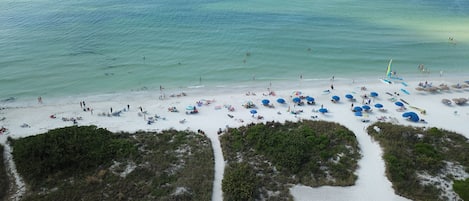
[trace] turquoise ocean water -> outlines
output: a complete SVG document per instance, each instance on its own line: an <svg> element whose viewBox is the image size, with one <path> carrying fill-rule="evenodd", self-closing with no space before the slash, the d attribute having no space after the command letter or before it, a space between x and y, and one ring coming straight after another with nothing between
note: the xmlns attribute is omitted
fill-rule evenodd
<svg viewBox="0 0 469 201"><path fill-rule="evenodd" d="M333 75L338 79L352 79L383 76L389 60L393 58L393 68L399 74L405 76L423 76L416 67L422 63L435 77L441 69L447 74L469 77L469 0L397 0L393 1L300 0L137 0L133 1L115 0L86 0L74 1L52 0L1 0L0 8L0 101L13 97L17 100L44 97L63 97L87 94L116 93L146 89L158 90L160 85L169 88L203 87L207 89L224 87L229 88L248 84L296 81L301 74L304 80L327 80Z"/></svg>

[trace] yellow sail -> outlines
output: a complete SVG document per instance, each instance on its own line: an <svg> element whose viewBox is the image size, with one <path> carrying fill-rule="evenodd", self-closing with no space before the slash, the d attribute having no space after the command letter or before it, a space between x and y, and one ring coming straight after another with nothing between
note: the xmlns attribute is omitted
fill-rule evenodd
<svg viewBox="0 0 469 201"><path fill-rule="evenodd" d="M386 75L387 77L391 77L391 69L392 59L391 59L388 65Z"/></svg>

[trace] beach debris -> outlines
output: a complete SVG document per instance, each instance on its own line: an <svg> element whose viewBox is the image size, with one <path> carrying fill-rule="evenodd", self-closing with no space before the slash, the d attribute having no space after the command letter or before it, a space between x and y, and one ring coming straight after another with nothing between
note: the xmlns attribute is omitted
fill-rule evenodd
<svg viewBox="0 0 469 201"><path fill-rule="evenodd" d="M251 108L256 108L256 105L251 101L247 101L246 103L242 105L244 107L248 109Z"/></svg>
<svg viewBox="0 0 469 201"><path fill-rule="evenodd" d="M224 106L228 111L233 112L235 111L235 108L231 105L224 105Z"/></svg>
<svg viewBox="0 0 469 201"><path fill-rule="evenodd" d="M168 108L168 111L171 112L179 112L175 106L172 106Z"/></svg>
<svg viewBox="0 0 469 201"><path fill-rule="evenodd" d="M455 104L459 105L463 105L467 103L468 99L466 98L454 98L452 99Z"/></svg>
<svg viewBox="0 0 469 201"><path fill-rule="evenodd" d="M446 105L448 105L448 106L452 104L451 100L447 99L442 99L441 102Z"/></svg>
<svg viewBox="0 0 469 201"><path fill-rule="evenodd" d="M440 84L439 87L440 90L449 90L451 89L447 86L449 85L444 84Z"/></svg>
<svg viewBox="0 0 469 201"><path fill-rule="evenodd" d="M468 88L469 86L469 85L465 84L462 84L458 83L454 85L451 86L456 89L461 89Z"/></svg>

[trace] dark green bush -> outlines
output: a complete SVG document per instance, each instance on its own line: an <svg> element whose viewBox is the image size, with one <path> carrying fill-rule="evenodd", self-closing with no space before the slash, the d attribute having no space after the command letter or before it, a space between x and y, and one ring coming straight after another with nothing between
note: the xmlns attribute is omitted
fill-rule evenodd
<svg viewBox="0 0 469 201"><path fill-rule="evenodd" d="M453 188L458 195L459 195L461 199L465 201L469 201L469 179L465 179L467 180L458 180L454 181Z"/></svg>
<svg viewBox="0 0 469 201"><path fill-rule="evenodd" d="M396 191L400 194L415 200L441 200L445 199L440 196L441 192L436 186L430 184L426 185L421 184L418 174L424 172L432 175L443 174L446 162L452 162L456 164L460 164L467 169L469 166L469 144L464 136L451 132L435 128L426 129L395 125L388 123L377 123L368 127L368 133L381 144L384 151L383 158L386 164L386 173ZM375 126L381 128L379 133L373 129ZM453 177L447 174L448 179ZM465 188L467 193L469 188Z"/></svg>
<svg viewBox="0 0 469 201"><path fill-rule="evenodd" d="M37 201L60 200L68 201L95 200L111 201L118 200L211 200L214 171L214 159L210 141L204 136L198 135L192 132L170 130L159 133L148 133L144 132L132 133L121 133L117 134L91 126L72 127L53 130L48 133L17 140L11 140L16 152L15 161L19 160L18 165L18 170L23 169L20 173L25 179L26 184L34 188L28 188L27 195L21 200L28 201ZM24 164L36 165L42 171L32 172L25 172ZM125 176L121 176L129 166L135 168ZM38 162L38 158L45 160L47 162ZM40 152L34 154L30 151ZM31 160L26 163L24 159Z"/></svg>
<svg viewBox="0 0 469 201"><path fill-rule="evenodd" d="M125 157L136 153L136 149L131 143L108 131L94 126L88 126L80 127L75 126L63 128L55 129L44 134L33 136L12 141L13 151L13 156L17 165L18 172L24 176L25 180L30 182L44 179L53 174L66 174L78 170L84 171L95 168L102 165L109 164L113 159Z"/></svg>
<svg viewBox="0 0 469 201"><path fill-rule="evenodd" d="M237 200L250 201L255 200L256 190L258 186L259 180L256 175L252 168L247 163L243 162L244 163L234 163L226 168L225 174L222 183L222 188L224 195L225 200L230 201L239 201Z"/></svg>
<svg viewBox="0 0 469 201"><path fill-rule="evenodd" d="M305 121L301 122L286 122L282 124L277 122L268 122L264 124L252 124L245 127L230 129L220 138L225 157L228 162L228 167L233 166L241 160L247 162L260 178L260 187L255 192L261 194L254 197L261 197L271 200L291 200L288 196L288 184L299 183L312 186L331 185L339 185L344 186L353 185L357 178L354 173L357 167L357 162L360 157L358 144L355 135L349 130L339 124L319 121ZM272 191L280 193L279 197L271 196Z"/></svg>

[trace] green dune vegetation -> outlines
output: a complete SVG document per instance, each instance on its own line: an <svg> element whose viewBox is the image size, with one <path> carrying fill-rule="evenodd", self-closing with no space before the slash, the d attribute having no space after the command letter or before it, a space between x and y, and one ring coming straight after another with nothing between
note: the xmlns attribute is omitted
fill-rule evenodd
<svg viewBox="0 0 469 201"><path fill-rule="evenodd" d="M7 174L5 165L4 161L4 156L3 151L4 153L4 147L0 144L0 183L0 200L5 200L7 193L8 189L9 191L9 186Z"/></svg>
<svg viewBox="0 0 469 201"><path fill-rule="evenodd" d="M376 123L368 127L368 132L374 139L378 141L384 151L383 156L386 166L386 172L387 176L393 184L393 187L397 193L413 200L452 200L455 194L451 194L451 188L464 200L469 200L469 179L464 179L464 175L469 172L469 143L468 139L461 135L448 131L435 128L431 128L427 129L395 125L388 123Z"/></svg>
<svg viewBox="0 0 469 201"><path fill-rule="evenodd" d="M265 124L251 124L247 126L238 128L230 128L221 138L222 149L227 163L225 170L225 176L222 182L222 188L225 200L253 200L262 198L268 200L292 200L288 190L293 184L302 184L315 187L325 185L346 186L353 185L358 177L354 174L357 168L357 162L361 157L356 137L350 130L336 123L317 121L304 121L300 122L287 122L283 124L275 122L269 122Z"/></svg>
<svg viewBox="0 0 469 201"><path fill-rule="evenodd" d="M23 200L151 200L211 200L214 170L214 159L210 141L205 137L192 132L170 130L159 133L147 133L143 132L131 133L111 133L110 131L92 126L79 127L75 126L52 130L44 134L18 139L9 139L12 145L14 158L18 171L27 185L27 192Z"/></svg>

